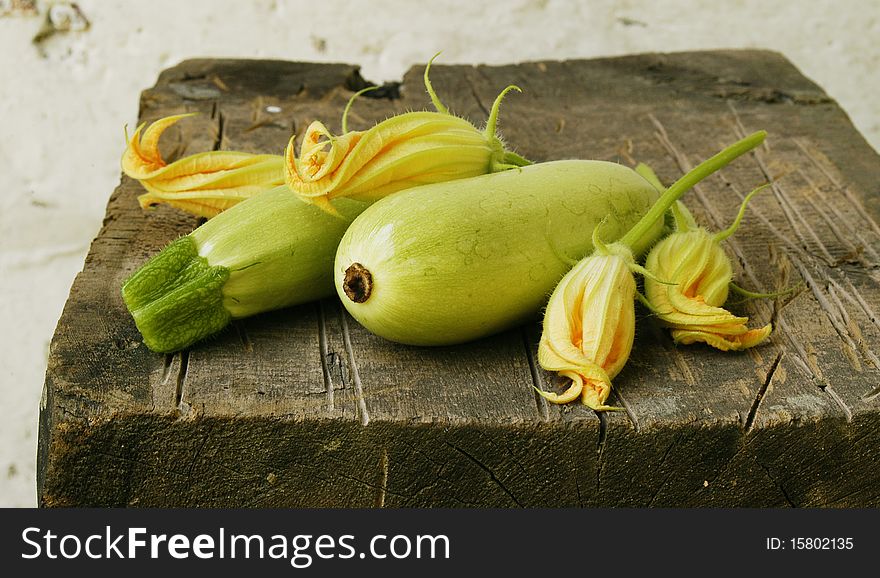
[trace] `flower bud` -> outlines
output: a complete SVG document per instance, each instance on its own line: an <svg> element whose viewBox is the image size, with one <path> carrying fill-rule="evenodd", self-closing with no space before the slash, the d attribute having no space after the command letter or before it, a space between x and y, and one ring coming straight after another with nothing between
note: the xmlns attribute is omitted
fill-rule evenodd
<svg viewBox="0 0 880 578"><path fill-rule="evenodd" d="M635 265L632 253L624 246L612 245L598 249L593 255L581 260L561 281L551 296L545 313L543 331L538 350L538 362L545 370L558 372L562 376L572 380L570 387L562 394L538 392L552 403L566 403L580 398L583 404L595 410L616 409L605 404L611 389L611 381L624 366L631 352L635 331L634 299L637 288L631 268Z"/></svg>
<svg viewBox="0 0 880 578"><path fill-rule="evenodd" d="M468 121L449 113L436 96L428 78L429 63L425 73L425 85L437 111L409 112L391 117L364 131L347 131L346 115L351 102L343 114L341 135L335 136L321 122L313 122L305 132L298 158L294 149L294 138L291 138L285 153L285 172L287 186L305 202L314 204L329 212L334 212L330 200L342 197L350 197L356 200L372 202L398 191L415 186L477 176L529 164L527 160L506 149L495 133L500 104L506 93L520 88L511 85L500 93L493 104L485 130L480 130Z"/></svg>
<svg viewBox="0 0 880 578"><path fill-rule="evenodd" d="M768 337L772 329L770 323L759 329L749 329L746 325L749 317L736 316L721 307L727 299L732 279L732 269L730 261L720 245L722 240L733 233L739 225L747 202L760 189L756 189L744 201L737 219L729 229L714 235L701 228L692 228L681 219L677 219L678 230L659 242L649 253L644 267L653 275L645 277L645 295L649 304L663 324L671 329L672 337L676 343L688 344L702 342L721 350L740 350L758 345Z"/></svg>

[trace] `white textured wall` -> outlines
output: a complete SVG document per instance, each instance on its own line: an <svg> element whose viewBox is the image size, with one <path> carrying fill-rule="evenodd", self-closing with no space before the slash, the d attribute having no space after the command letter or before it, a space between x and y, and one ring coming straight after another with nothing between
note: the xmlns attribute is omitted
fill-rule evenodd
<svg viewBox="0 0 880 578"><path fill-rule="evenodd" d="M507 0L503 2L382 0L359 3L352 0L282 1L79 0L78 5L91 24L87 31L59 33L37 46L32 42L48 7L40 3L40 16L23 15L21 10L8 11L16 0L0 1L0 330L0 506L34 506L36 423L48 344L75 274L79 271L90 240L99 229L107 197L118 182L123 125L135 123L139 91L153 84L160 70L190 57L267 57L297 60L361 63L365 77L374 81L399 79L406 69L442 49L442 63L507 63L525 60L604 56L638 52L720 48L759 47L780 50L842 105L875 148L880 148L880 78L876 73L880 59L880 2L873 0L804 0L797 2L762 0L694 0L671 2L645 0Z"/></svg>

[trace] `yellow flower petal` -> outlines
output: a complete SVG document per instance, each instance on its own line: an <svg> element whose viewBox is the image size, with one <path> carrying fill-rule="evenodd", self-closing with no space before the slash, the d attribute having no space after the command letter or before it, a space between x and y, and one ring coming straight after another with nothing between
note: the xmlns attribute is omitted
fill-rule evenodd
<svg viewBox="0 0 880 578"><path fill-rule="evenodd" d="M725 335L721 332L709 330L683 330L673 329L671 333L675 343L688 344L702 342L723 351L738 351L758 345L768 337L772 330L772 325L768 324L762 328L750 330L741 333L730 335Z"/></svg>
<svg viewBox="0 0 880 578"><path fill-rule="evenodd" d="M426 111L408 113L389 118L365 132L351 132L333 137L321 123L313 123L305 134L298 158L295 154L292 138L285 153L286 182L289 188L307 202L327 201L344 196L366 201L374 201L387 195L412 186L480 175L490 172L495 151L486 137L466 120L447 114Z"/></svg>
<svg viewBox="0 0 880 578"><path fill-rule="evenodd" d="M748 317L736 316L721 307L727 298L732 275L731 265L718 240L702 228L680 232L674 232L657 244L649 254L645 266L655 279L645 277L645 291L647 299L663 324L672 329L672 336L676 343L687 344L702 342L721 350L739 350L754 346L765 340L773 328L769 325L752 331L747 328Z"/></svg>
<svg viewBox="0 0 880 578"><path fill-rule="evenodd" d="M543 331L538 350L538 362L545 370L554 371L572 380L570 388L561 395L545 392L539 392L552 403L566 403L580 397L582 403L596 410L617 409L605 404L611 390L611 381L621 370L629 357L633 345L635 329L634 300L636 285L630 268L633 264L632 254L625 250L604 254L596 253L580 261L561 281L551 296L545 313Z"/></svg>
<svg viewBox="0 0 880 578"><path fill-rule="evenodd" d="M429 62L424 75L425 86L437 111L409 112L391 117L365 131L347 131L347 115L354 98L350 101L343 114L343 135L333 136L321 122L313 122L306 131L297 158L292 137L285 152L285 173L287 186L303 200L333 212L330 200L344 196L367 202L373 202L395 192L415 186L471 177L530 164L526 159L506 149L495 133L500 104L506 92L520 89L512 85L501 92L493 103L485 130L481 131L469 122L449 113L436 96L428 78Z"/></svg>
<svg viewBox="0 0 880 578"><path fill-rule="evenodd" d="M145 124L140 125L129 139L122 158L122 168L125 174L140 181L148 193L138 196L139 203L145 208L158 203L165 203L197 215L209 218L245 199L264 191L284 184L284 158L278 155L254 154L232 151L210 151L187 156L169 164L164 163L158 148L159 139L164 131L178 121L193 114L183 114L163 118L153 123L144 131Z"/></svg>

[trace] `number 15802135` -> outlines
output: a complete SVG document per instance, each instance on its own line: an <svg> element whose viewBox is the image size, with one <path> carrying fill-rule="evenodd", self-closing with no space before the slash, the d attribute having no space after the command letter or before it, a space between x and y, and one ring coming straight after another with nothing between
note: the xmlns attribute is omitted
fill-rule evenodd
<svg viewBox="0 0 880 578"><path fill-rule="evenodd" d="M770 537L766 539L766 549L771 550L852 550L854 547L854 540L850 537L793 537L785 539Z"/></svg>

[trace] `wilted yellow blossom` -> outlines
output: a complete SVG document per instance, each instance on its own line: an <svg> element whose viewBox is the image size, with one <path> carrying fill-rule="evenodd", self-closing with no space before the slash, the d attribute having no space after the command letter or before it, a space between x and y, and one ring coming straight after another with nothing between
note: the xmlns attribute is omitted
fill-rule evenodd
<svg viewBox="0 0 880 578"><path fill-rule="evenodd" d="M165 203L196 215L210 218L239 202L256 194L284 184L284 159L281 155L255 154L233 151L210 151L187 156L167 165L162 158L158 146L160 137L167 128L191 114L182 114L163 118L154 122L144 131L145 124L141 124L127 141L127 145L122 158L122 168L126 175L139 181L149 193L138 196L139 203L145 208L159 203Z"/></svg>
<svg viewBox="0 0 880 578"><path fill-rule="evenodd" d="M636 284L631 270L635 265L632 253L627 247L620 245L603 246L599 243L594 254L581 260L561 281L551 296L544 316L543 331L538 350L538 362L545 370L558 372L562 376L573 380L570 386L562 395L540 391L542 396L554 403L566 403L580 398L583 404L595 410L616 409L605 404L611 390L611 380L620 372L630 355L635 333L634 299L636 292Z"/></svg>
<svg viewBox="0 0 880 578"><path fill-rule="evenodd" d="M520 90L514 86L507 87L495 100L485 130L481 131L468 121L450 114L437 98L428 79L429 64L425 72L425 84L437 111L409 112L391 117L365 131L346 131L346 121L343 115L343 134L335 136L321 122L313 122L304 134L299 156L295 154L293 137L285 152L286 181L289 188L303 200L319 206L329 212L334 212L329 200L344 196L371 202L397 191L419 185L471 177L529 164L525 159L505 149L495 131L501 100L509 90Z"/></svg>
<svg viewBox="0 0 880 578"><path fill-rule="evenodd" d="M772 329L770 323L759 329L747 328L748 317L736 316L721 307L727 299L732 279L731 262L719 244L722 240L733 234L741 221L747 201L760 189L756 189L744 201L736 220L730 228L712 236L703 228L689 226L683 218L677 218L677 230L656 245L647 256L646 269L652 273L655 279L645 278L646 299L661 322L669 328L676 343L689 344L701 341L721 350L739 350L755 346L767 338ZM671 284L660 283L656 279L663 280Z"/></svg>

